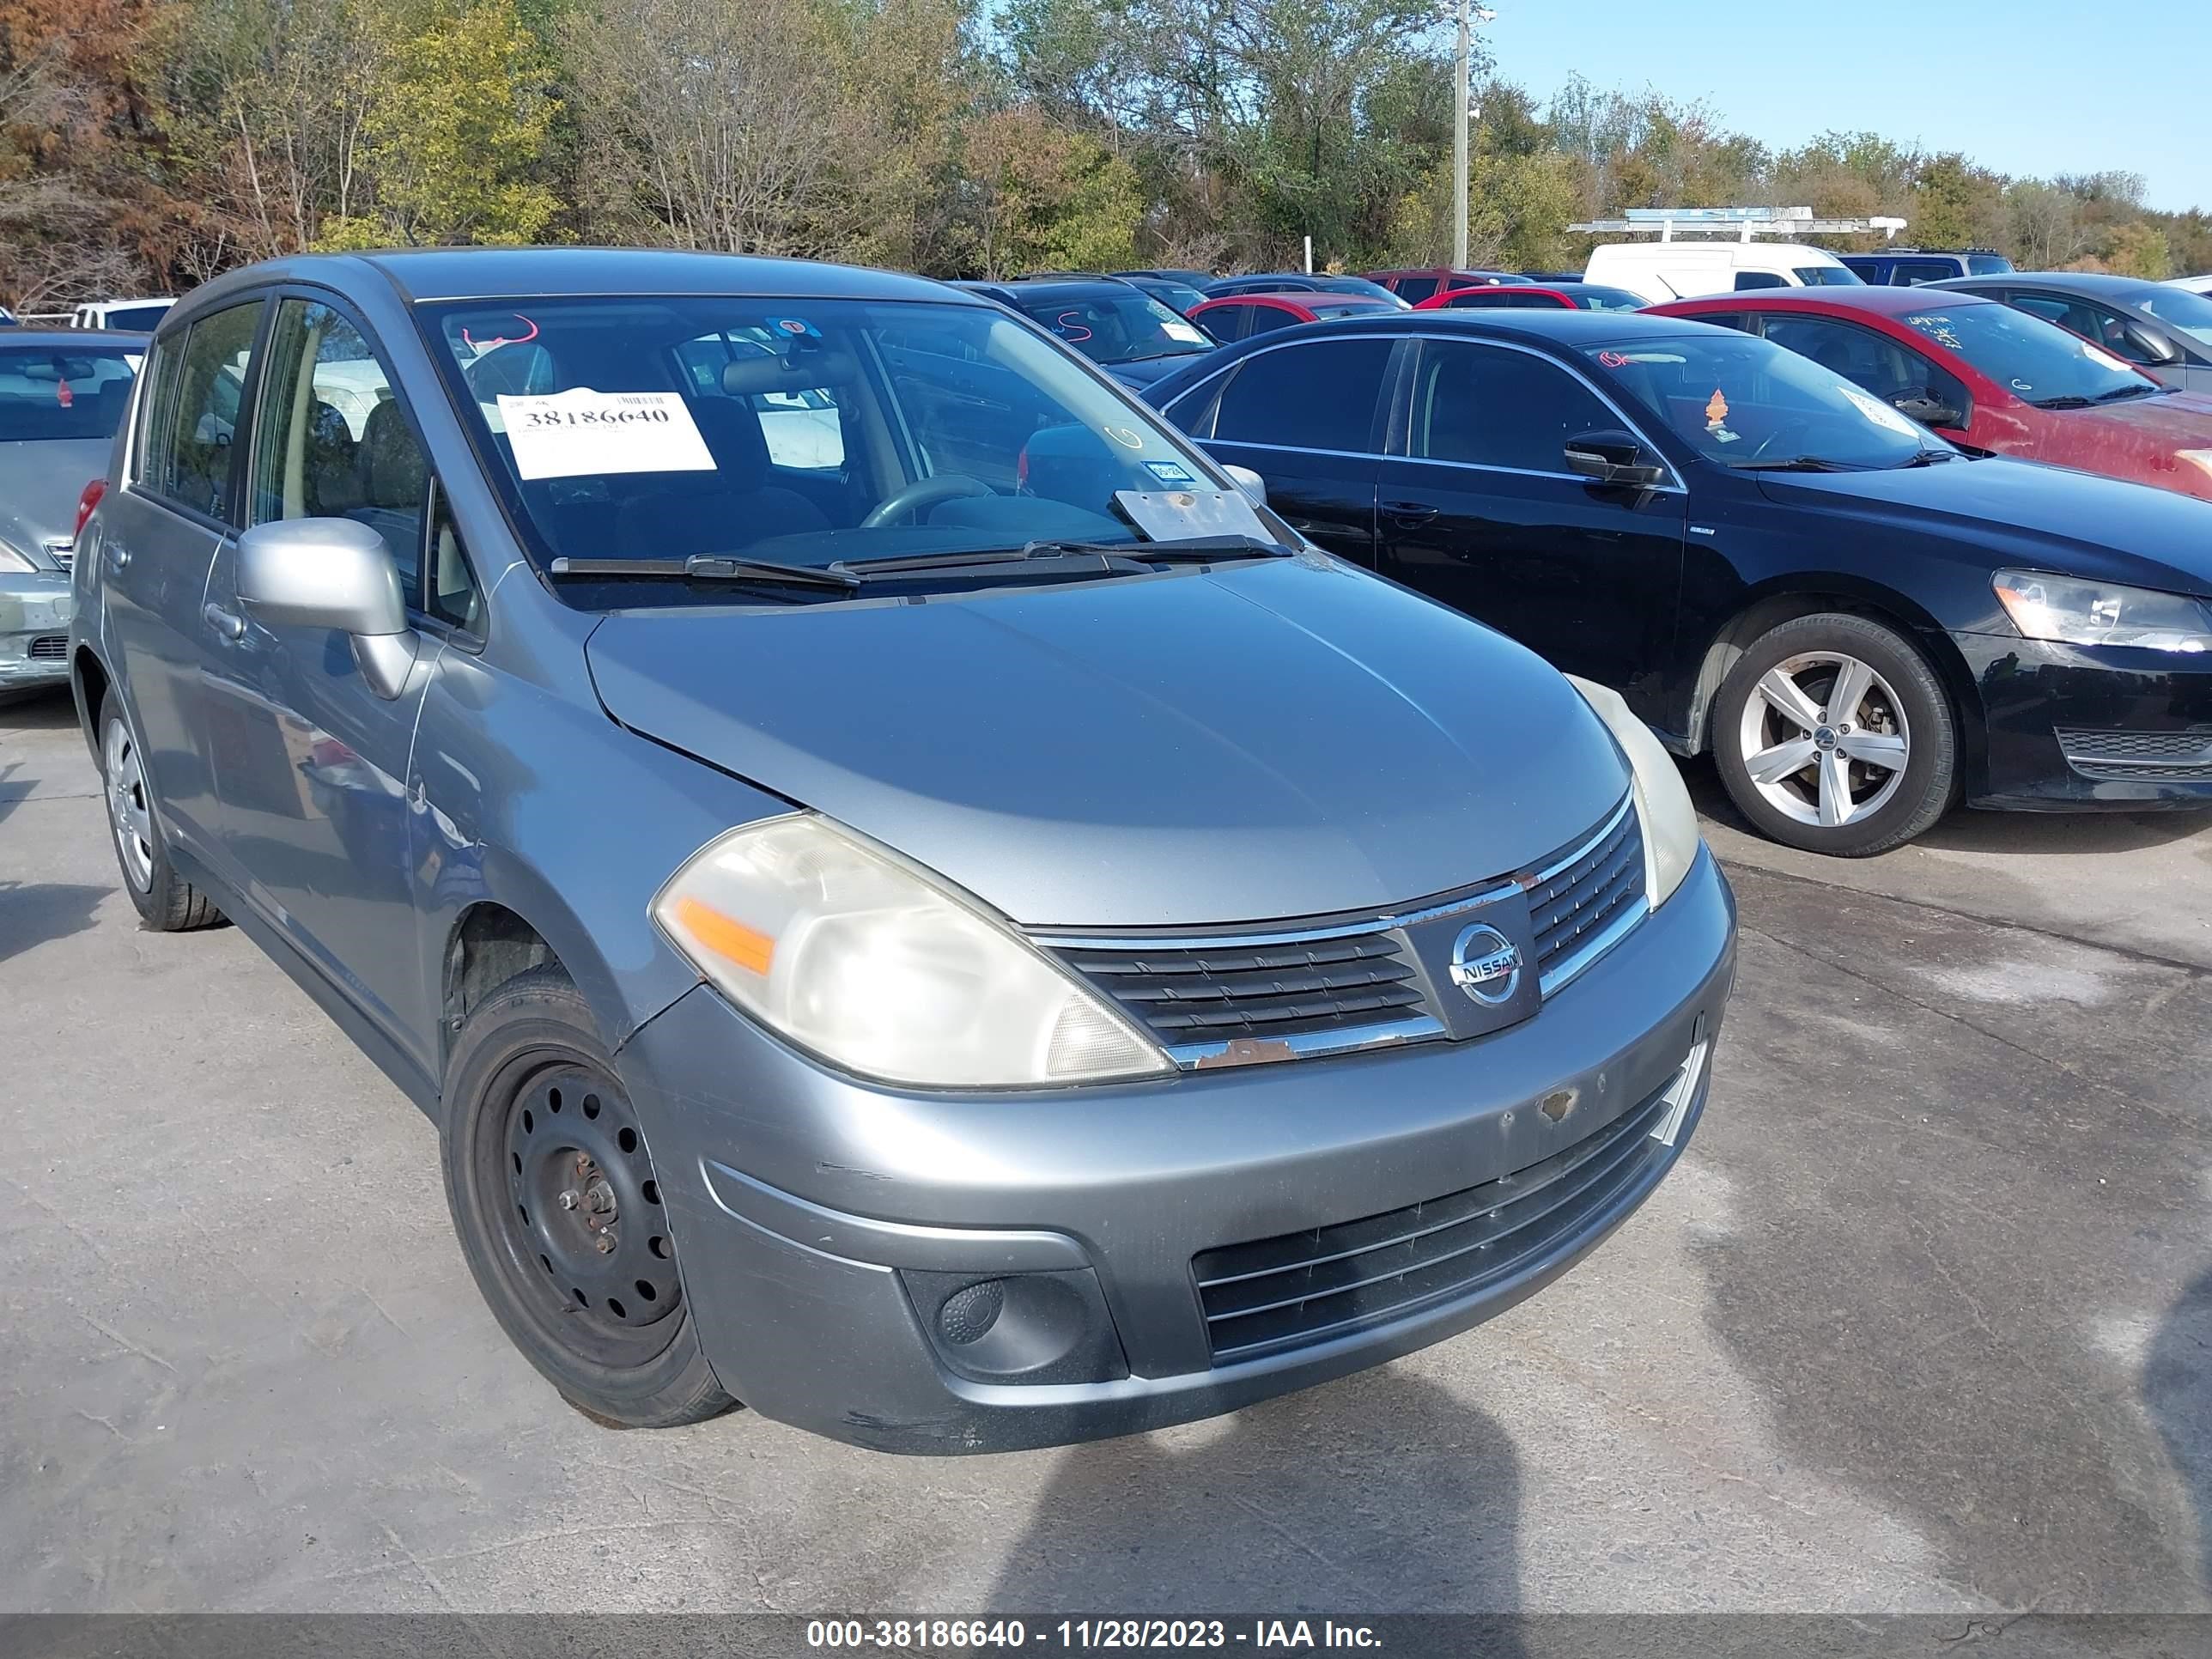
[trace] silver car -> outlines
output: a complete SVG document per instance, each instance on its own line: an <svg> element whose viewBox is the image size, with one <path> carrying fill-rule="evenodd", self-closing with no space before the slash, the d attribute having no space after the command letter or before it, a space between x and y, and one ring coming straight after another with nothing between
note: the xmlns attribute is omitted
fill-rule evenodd
<svg viewBox="0 0 2212 1659"><path fill-rule="evenodd" d="M1024 319L930 282L837 267L660 252L473 250L306 258L238 271L188 296L162 321L112 477L80 540L72 675L130 895L152 928L236 921L438 1122L454 1229L484 1295L519 1348L573 1404L621 1425L676 1425L742 1402L812 1431L888 1450L955 1452L1052 1444L1201 1418L1447 1338L1541 1288L1631 1213L1678 1158L1702 1110L1734 959L1734 907L1670 760L1613 694L1574 685L1500 635L1326 556L1097 370Z"/></svg>
<svg viewBox="0 0 2212 1659"><path fill-rule="evenodd" d="M103 478L146 343L142 336L11 330L0 338L0 693L64 685L69 678L68 638L72 605L70 570L77 523L90 484Z"/></svg>

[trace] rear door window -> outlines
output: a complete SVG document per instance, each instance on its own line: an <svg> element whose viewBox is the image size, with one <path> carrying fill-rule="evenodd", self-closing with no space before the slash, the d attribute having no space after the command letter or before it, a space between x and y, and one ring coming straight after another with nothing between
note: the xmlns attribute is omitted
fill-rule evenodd
<svg viewBox="0 0 2212 1659"><path fill-rule="evenodd" d="M1897 261L1891 281L1893 285L1917 285L1954 278L1961 274L1953 261L1906 258Z"/></svg>
<svg viewBox="0 0 2212 1659"><path fill-rule="evenodd" d="M1390 359L1392 342L1378 339L1320 340L1262 351L1236 368L1222 395L1212 434L1219 441L1365 454L1372 452L1373 416Z"/></svg>
<svg viewBox="0 0 2212 1659"><path fill-rule="evenodd" d="M245 380L263 306L258 299L203 316L175 343L165 343L158 354L166 361L156 387L136 478L143 488L181 507L219 520L229 518L233 447L238 434Z"/></svg>
<svg viewBox="0 0 2212 1659"><path fill-rule="evenodd" d="M1747 291L1759 289L1782 288L1789 285L1787 279L1778 272L1746 270L1736 273L1733 285L1735 291Z"/></svg>
<svg viewBox="0 0 2212 1659"><path fill-rule="evenodd" d="M1439 289L1440 280L1433 276L1402 276L1395 284L1394 291L1410 304L1416 304L1432 296Z"/></svg>
<svg viewBox="0 0 2212 1659"><path fill-rule="evenodd" d="M1577 378L1544 358L1521 350L1468 343L1426 342L1415 377L1407 450L1413 458L1536 472L1563 473L1566 440L1589 431L1621 427L1622 420Z"/></svg>

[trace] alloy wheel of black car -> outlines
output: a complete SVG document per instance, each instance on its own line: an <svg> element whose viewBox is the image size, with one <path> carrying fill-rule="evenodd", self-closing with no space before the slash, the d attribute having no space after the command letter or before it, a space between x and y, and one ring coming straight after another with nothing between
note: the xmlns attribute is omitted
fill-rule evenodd
<svg viewBox="0 0 2212 1659"><path fill-rule="evenodd" d="M478 1285L510 1338L574 1406L616 1427L669 1426L711 1416L732 1405L701 1352L683 1293L672 1231L642 1131L580 995L560 972L539 969L501 985L466 1020L449 1066L444 1145L447 1191L457 1232Z"/></svg>
<svg viewBox="0 0 2212 1659"><path fill-rule="evenodd" d="M1723 683L1711 716L1712 746L1719 774L1734 802L1763 834L1789 845L1841 856L1868 856L1909 842L1931 826L1949 805L1956 779L1955 726L1944 690L1924 658L1894 631L1866 617L1830 613L1794 619L1765 634L1741 657Z"/></svg>

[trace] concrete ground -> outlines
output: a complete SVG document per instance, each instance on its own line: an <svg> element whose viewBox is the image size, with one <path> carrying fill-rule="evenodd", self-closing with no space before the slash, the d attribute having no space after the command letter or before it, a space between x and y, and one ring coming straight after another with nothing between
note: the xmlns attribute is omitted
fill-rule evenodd
<svg viewBox="0 0 2212 1659"><path fill-rule="evenodd" d="M90 765L64 700L0 708L0 1611L264 1609L1298 1610L2208 1610L2212 1601L2212 827L2201 819L1956 817L1917 846L1866 865L1805 860L1748 839L1698 779L1742 908L1742 973L1709 1111L1686 1162L1609 1246L1549 1291L1491 1325L1401 1363L1218 1421L1115 1443L969 1461L899 1461L811 1438L742 1413L679 1432L616 1434L566 1409L506 1343L477 1295L447 1228L431 1127L238 933L147 935L118 890Z"/></svg>

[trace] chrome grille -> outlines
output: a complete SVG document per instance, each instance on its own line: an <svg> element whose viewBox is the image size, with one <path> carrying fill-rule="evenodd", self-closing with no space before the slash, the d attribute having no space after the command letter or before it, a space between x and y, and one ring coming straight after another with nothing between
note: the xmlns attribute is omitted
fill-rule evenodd
<svg viewBox="0 0 2212 1659"><path fill-rule="evenodd" d="M1235 949L1177 949L1146 944L1127 951L1071 949L1062 953L1070 964L1172 1046L1204 1039L1263 1038L1291 1033L1325 1032L1376 1024L1420 1008L1425 996L1398 941L1381 933Z"/></svg>
<svg viewBox="0 0 2212 1659"><path fill-rule="evenodd" d="M1146 938L1040 931L1036 940L1138 1021L1184 1066L1292 1058L1446 1036L1454 1017L1431 999L1453 995L1433 961L1424 969L1425 929L1457 927L1443 918L1479 919L1480 907L1517 890L1528 898L1539 986L1546 996L1560 989L1631 929L1646 911L1643 841L1632 797L1625 797L1594 829L1560 852L1514 875L1380 916L1317 918L1229 935L1197 931Z"/></svg>
<svg viewBox="0 0 2212 1659"><path fill-rule="evenodd" d="M64 573L73 569L74 545L73 541L47 540L42 544L44 550Z"/></svg>
<svg viewBox="0 0 2212 1659"><path fill-rule="evenodd" d="M64 659L67 654L67 639L65 635L38 636L30 641L27 653L29 659L36 660L53 660Z"/></svg>
<svg viewBox="0 0 2212 1659"><path fill-rule="evenodd" d="M1612 932L1640 915L1645 902L1644 855L1640 822L1632 805L1598 837L1562 862L1547 865L1528 892L1538 948L1539 969L1547 994L1587 963L1579 958L1608 940Z"/></svg>

